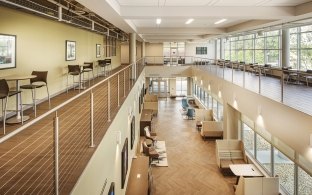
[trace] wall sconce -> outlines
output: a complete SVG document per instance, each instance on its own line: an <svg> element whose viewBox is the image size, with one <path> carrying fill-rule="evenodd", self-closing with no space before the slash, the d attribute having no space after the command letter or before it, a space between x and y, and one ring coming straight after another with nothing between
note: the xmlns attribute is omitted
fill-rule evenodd
<svg viewBox="0 0 312 195"><path fill-rule="evenodd" d="M234 93L233 98L233 104L234 108L236 108L237 110L238 106L236 98L236 95Z"/></svg>
<svg viewBox="0 0 312 195"><path fill-rule="evenodd" d="M218 97L221 98L222 98L222 94L220 89L218 92Z"/></svg>
<svg viewBox="0 0 312 195"><path fill-rule="evenodd" d="M209 83L208 86L208 91L211 91L211 87Z"/></svg>
<svg viewBox="0 0 312 195"><path fill-rule="evenodd" d="M262 114L262 109L260 104L258 107L258 116L261 116Z"/></svg>
<svg viewBox="0 0 312 195"><path fill-rule="evenodd" d="M202 80L200 81L201 87L203 85L203 81Z"/></svg>
<svg viewBox="0 0 312 195"><path fill-rule="evenodd" d="M194 80L197 81L197 77L195 75Z"/></svg>
<svg viewBox="0 0 312 195"><path fill-rule="evenodd" d="M121 142L121 133L122 132L118 131L116 133L116 144L120 144Z"/></svg>

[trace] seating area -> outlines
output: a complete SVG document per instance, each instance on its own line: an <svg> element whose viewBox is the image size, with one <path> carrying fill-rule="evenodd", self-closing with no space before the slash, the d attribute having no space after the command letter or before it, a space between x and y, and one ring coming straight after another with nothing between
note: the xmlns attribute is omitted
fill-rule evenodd
<svg viewBox="0 0 312 195"><path fill-rule="evenodd" d="M245 177L241 176L237 185L234 186L235 191L235 195L279 195L279 178L277 177Z"/></svg>
<svg viewBox="0 0 312 195"><path fill-rule="evenodd" d="M158 111L158 96L156 95L150 94L146 94L144 97L144 103L143 108L145 109L149 109L153 111L153 115L156 115L157 117Z"/></svg>
<svg viewBox="0 0 312 195"><path fill-rule="evenodd" d="M202 127L200 131L200 133L203 138L203 139L210 138L223 138L223 121L218 122L216 121L202 121Z"/></svg>
<svg viewBox="0 0 312 195"><path fill-rule="evenodd" d="M241 140L216 140L216 158L218 167L222 170L227 169L229 169L229 165L232 164L246 164L248 161L245 153L244 144Z"/></svg>

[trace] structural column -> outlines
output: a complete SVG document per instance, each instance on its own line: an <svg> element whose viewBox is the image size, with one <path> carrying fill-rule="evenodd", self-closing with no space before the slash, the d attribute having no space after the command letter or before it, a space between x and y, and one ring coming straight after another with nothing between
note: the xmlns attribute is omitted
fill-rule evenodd
<svg viewBox="0 0 312 195"><path fill-rule="evenodd" d="M224 39L222 38L220 38L220 59L224 59L223 46L224 48Z"/></svg>
<svg viewBox="0 0 312 195"><path fill-rule="evenodd" d="M136 34L134 33L130 33L129 46L129 63L131 64L135 64L136 62ZM130 78L135 79L136 77L136 65L134 65L132 69L132 73L131 75L132 77Z"/></svg>
<svg viewBox="0 0 312 195"><path fill-rule="evenodd" d="M215 50L214 48L215 52L215 57L216 61L218 59L217 52L218 54L217 47L218 49L217 44L217 40L215 40L214 42Z"/></svg>
<svg viewBox="0 0 312 195"><path fill-rule="evenodd" d="M290 36L289 29L283 29L282 32L282 58L281 63L282 67L286 67L290 66Z"/></svg>
<svg viewBox="0 0 312 195"><path fill-rule="evenodd" d="M142 44L142 48L141 55L142 53L142 58L144 58L146 54L145 53L145 42L143 40Z"/></svg>

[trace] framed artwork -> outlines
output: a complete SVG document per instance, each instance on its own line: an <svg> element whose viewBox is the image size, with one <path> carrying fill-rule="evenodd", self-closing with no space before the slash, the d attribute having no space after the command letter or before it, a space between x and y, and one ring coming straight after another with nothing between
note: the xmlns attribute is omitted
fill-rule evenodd
<svg viewBox="0 0 312 195"><path fill-rule="evenodd" d="M133 147L135 139L135 118L133 115L131 123L131 146L130 144L132 150L133 148Z"/></svg>
<svg viewBox="0 0 312 195"><path fill-rule="evenodd" d="M12 35L0 34L0 69L16 68L16 35Z"/></svg>
<svg viewBox="0 0 312 195"><path fill-rule="evenodd" d="M77 42L73 41L66 40L66 61L71 61L76 60L76 43Z"/></svg>
<svg viewBox="0 0 312 195"><path fill-rule="evenodd" d="M112 181L109 189L108 194L109 195L115 195L115 183L113 182Z"/></svg>
<svg viewBox="0 0 312 195"><path fill-rule="evenodd" d="M101 57L101 44L96 44L96 58L97 58Z"/></svg>
<svg viewBox="0 0 312 195"><path fill-rule="evenodd" d="M123 189L124 187L127 174L128 168L128 138L126 138L124 143L121 155L122 160L121 158L121 188Z"/></svg>

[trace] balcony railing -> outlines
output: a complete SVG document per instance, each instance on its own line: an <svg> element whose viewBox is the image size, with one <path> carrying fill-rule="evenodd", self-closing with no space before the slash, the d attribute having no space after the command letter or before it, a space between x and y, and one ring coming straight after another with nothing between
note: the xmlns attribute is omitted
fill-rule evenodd
<svg viewBox="0 0 312 195"><path fill-rule="evenodd" d="M123 102L126 98L144 67L144 61L141 59L135 63L125 67L109 76L87 89L10 133L0 139L0 168L1 172L0 179L0 194L69 194L73 188L78 179L91 157L96 147L101 141Z"/></svg>

